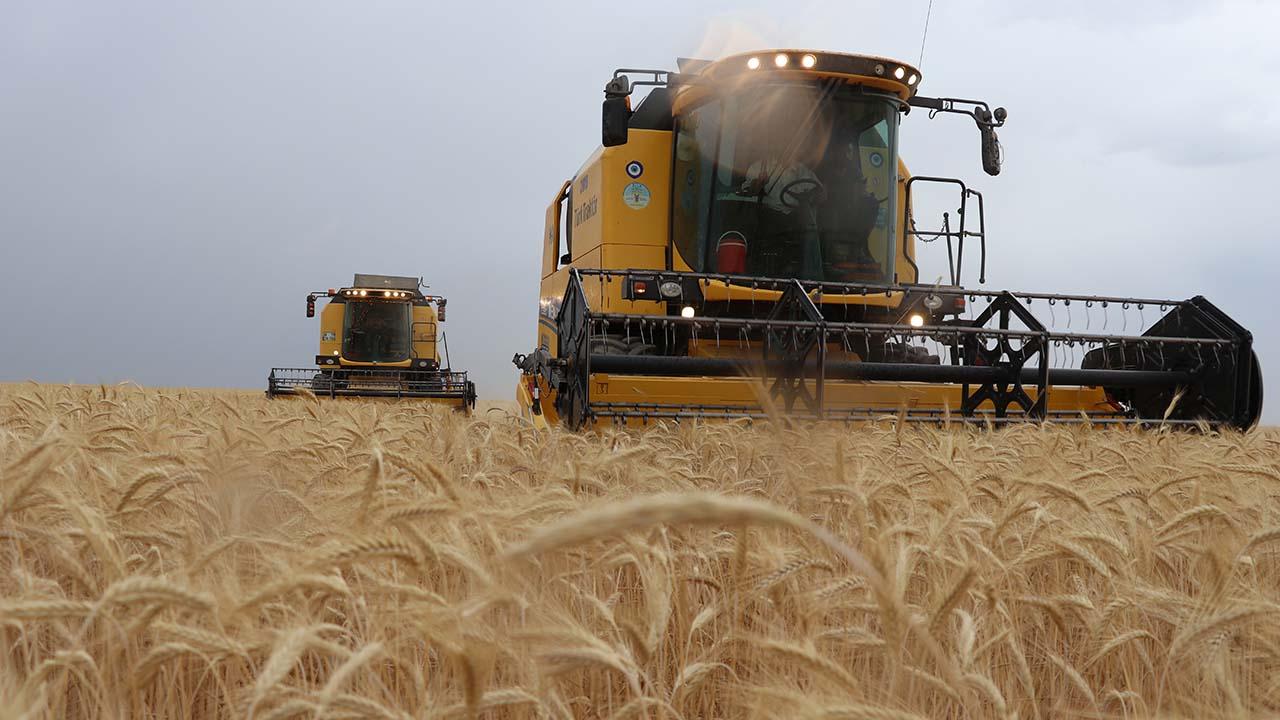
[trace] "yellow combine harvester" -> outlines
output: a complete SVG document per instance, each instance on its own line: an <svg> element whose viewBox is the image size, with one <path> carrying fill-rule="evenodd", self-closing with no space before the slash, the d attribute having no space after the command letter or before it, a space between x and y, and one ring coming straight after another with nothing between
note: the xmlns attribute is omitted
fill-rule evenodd
<svg viewBox="0 0 1280 720"><path fill-rule="evenodd" d="M423 294L419 278L356 273L352 286L307 294L306 317L314 317L317 298L330 298L321 313L319 353L316 357L317 368L273 368L269 374L267 396L292 395L305 388L318 396L342 397L416 398L451 404L462 410L474 409L477 391L465 372L456 372L449 369L447 344L437 325L445 321L446 298Z"/></svg>
<svg viewBox="0 0 1280 720"><path fill-rule="evenodd" d="M807 418L858 419L903 412L911 419L1069 420L1194 423L1250 428L1262 412L1261 374L1248 332L1200 296L1186 301L980 290L962 285L966 244L979 250L979 283L985 282L985 220L981 194L957 179L911 175L898 155L900 117L911 110L968 115L980 130L983 167L992 176L1000 171L999 129L1007 113L979 101L921 96L919 69L886 58L800 50L771 50L706 61L681 59L678 72L618 69L604 90L602 146L557 193L546 214L536 349L514 360L523 373L516 397L528 418L575 428L602 423L631 424L659 418L760 417L776 409ZM924 186L955 193L957 212L927 231L917 227L912 198ZM931 285L917 266L918 242L946 244L949 276ZM641 85L652 89L634 110L630 95Z"/></svg>

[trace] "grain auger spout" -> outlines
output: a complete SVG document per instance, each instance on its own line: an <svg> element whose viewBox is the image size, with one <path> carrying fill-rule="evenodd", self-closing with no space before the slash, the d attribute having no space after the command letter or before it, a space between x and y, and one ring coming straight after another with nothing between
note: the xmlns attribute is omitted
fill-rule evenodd
<svg viewBox="0 0 1280 720"><path fill-rule="evenodd" d="M1075 421L1252 427L1261 414L1262 380L1250 333L1208 301L993 291L966 286L965 269L977 260L977 285L985 285L987 246L983 195L961 179L910 174L898 153L901 120L909 111L968 116L979 129L982 167L992 177L1002 171L998 133L1010 114L981 100L921 96L919 69L889 58L780 48L710 61L680 59L678 71L621 69L604 86L601 146L554 194L544 225L536 350L516 358L523 374L515 395L527 417L577 428L600 423L633 424L659 419L791 416L851 420L902 414L909 419ZM955 196L941 223L920 227L916 191L925 186ZM945 270L934 284L921 275L925 245L946 249ZM649 88L642 102L631 107L637 87Z"/></svg>

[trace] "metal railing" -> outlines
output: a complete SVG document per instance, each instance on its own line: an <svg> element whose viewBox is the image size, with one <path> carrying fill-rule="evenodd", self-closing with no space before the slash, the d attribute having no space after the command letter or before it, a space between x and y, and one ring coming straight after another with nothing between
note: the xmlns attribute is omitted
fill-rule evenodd
<svg viewBox="0 0 1280 720"><path fill-rule="evenodd" d="M474 384L468 380L466 372L389 369L359 369L273 368L269 374L267 392L269 397L294 394L307 391L318 396L337 397L440 398L454 398L474 404Z"/></svg>

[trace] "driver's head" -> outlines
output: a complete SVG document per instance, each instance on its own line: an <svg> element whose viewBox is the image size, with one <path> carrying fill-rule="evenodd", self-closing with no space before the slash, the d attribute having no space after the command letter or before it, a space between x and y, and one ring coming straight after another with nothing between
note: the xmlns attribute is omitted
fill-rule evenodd
<svg viewBox="0 0 1280 720"><path fill-rule="evenodd" d="M829 178L836 178L855 179L861 177L861 162L859 146L854 142L847 140L841 140L832 144L820 163L820 171L823 176Z"/></svg>

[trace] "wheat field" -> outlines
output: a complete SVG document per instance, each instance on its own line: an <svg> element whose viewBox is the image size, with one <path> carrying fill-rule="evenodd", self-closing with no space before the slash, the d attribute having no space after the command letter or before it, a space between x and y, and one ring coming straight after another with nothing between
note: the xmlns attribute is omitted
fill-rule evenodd
<svg viewBox="0 0 1280 720"><path fill-rule="evenodd" d="M266 399L257 393L29 385L0 385L0 718L871 718L1248 717L1280 714L1280 432L1201 434L1075 427L945 428L885 422L858 426L688 425L583 435L535 431L499 409L466 418L420 404Z"/></svg>

